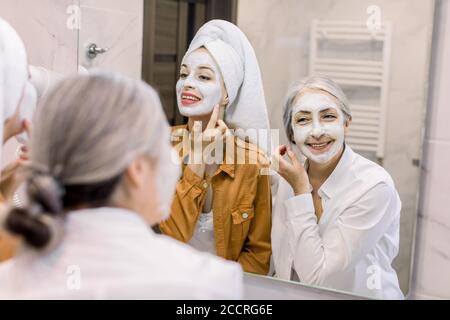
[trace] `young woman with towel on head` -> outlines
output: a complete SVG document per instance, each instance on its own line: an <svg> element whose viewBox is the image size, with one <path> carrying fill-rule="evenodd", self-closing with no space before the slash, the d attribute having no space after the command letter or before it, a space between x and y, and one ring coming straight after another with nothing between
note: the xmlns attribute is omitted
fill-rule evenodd
<svg viewBox="0 0 450 320"><path fill-rule="evenodd" d="M200 252L168 237L156 234L149 228L167 218L174 191L180 172L177 155L171 156L173 152L170 142L170 129L155 91L146 84L110 72L93 72L89 75L71 77L61 81L43 98L35 115L30 143L30 173L27 182L27 205L23 208L10 208L2 224L11 232L24 238L24 245L14 258L0 265L0 299L181 299L242 299L242 271L239 264Z"/></svg>
<svg viewBox="0 0 450 320"><path fill-rule="evenodd" d="M245 271L261 274L268 274L271 251L270 237L271 223L271 201L270 180L265 171L269 164L263 152L270 152L269 125L260 71L254 50L246 37L240 29L231 23L220 20L212 20L202 26L192 41L181 65L179 80L176 87L177 100L180 113L189 118L188 125L175 127L173 131L173 142L182 140L189 145L194 144L195 137L199 132L204 147L217 142L222 143L225 136L232 139L234 148L231 163L220 158L218 162L208 163L200 154L200 163L194 162L192 155L180 154L184 161L182 178L177 184L175 197L169 219L159 225L161 231L200 250L209 252L230 260L238 261ZM244 136L230 135L228 128L241 129L266 130L266 135L248 135L249 141L243 141ZM256 151L260 160L253 163L241 163L235 160L238 153L249 154Z"/></svg>
<svg viewBox="0 0 450 320"><path fill-rule="evenodd" d="M29 129L29 122L23 119L21 115L24 111L35 107L37 98L36 91L29 81L29 74L27 56L24 44L15 30L4 20L0 18L0 132L2 139L0 146L0 159L2 159L1 146L14 136L18 135ZM15 191L20 183L24 180L26 168L27 157L25 152L19 158L3 168L0 179L0 208L12 200ZM14 254L16 243L14 239L0 230L0 262L8 259Z"/></svg>

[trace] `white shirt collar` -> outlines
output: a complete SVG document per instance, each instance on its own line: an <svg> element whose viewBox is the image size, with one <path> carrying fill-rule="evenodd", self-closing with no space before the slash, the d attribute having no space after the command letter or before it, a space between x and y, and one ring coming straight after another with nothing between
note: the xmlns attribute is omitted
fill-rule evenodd
<svg viewBox="0 0 450 320"><path fill-rule="evenodd" d="M121 229L135 228L137 232L141 231L148 235L148 234L153 235L154 233L146 221L137 213L124 208L112 207L103 207L99 208L91 208L72 211L67 215L67 224L70 226L83 224L83 229L90 228L104 232L110 232L115 233ZM119 228L111 228L114 226Z"/></svg>
<svg viewBox="0 0 450 320"><path fill-rule="evenodd" d="M345 144L344 147L344 151L336 167L331 174L318 190L318 193L321 198L325 197L328 199L332 198L335 194L336 191L340 189L340 185L348 179L351 168L351 164L353 160L354 156L354 152L349 146Z"/></svg>

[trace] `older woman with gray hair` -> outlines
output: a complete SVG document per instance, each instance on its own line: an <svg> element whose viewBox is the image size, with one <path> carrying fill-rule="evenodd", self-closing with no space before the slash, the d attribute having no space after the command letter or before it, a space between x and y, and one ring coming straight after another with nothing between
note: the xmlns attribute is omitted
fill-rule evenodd
<svg viewBox="0 0 450 320"><path fill-rule="evenodd" d="M242 272L239 265L207 254L200 253L168 237L155 234L150 227L167 218L172 197L180 172L177 155L171 157L170 130L164 115L156 92L146 84L111 73L95 72L90 75L67 78L51 90L41 103L35 116L31 140L30 175L27 182L27 204L22 208L10 208L3 224L10 232L21 237L24 243L21 253L13 259L0 265L0 298L57 298L102 298L189 299L240 298L242 293Z"/></svg>
<svg viewBox="0 0 450 320"><path fill-rule="evenodd" d="M387 299L402 299L403 295L399 287L397 275L391 264L398 253L399 241L399 223L401 203L392 178L382 167L357 154L344 141L351 124L352 116L345 94L337 84L327 77L308 77L292 87L288 94L284 108L284 123L290 146L281 145L273 157L281 177L273 212L272 245L276 277L347 291L366 296Z"/></svg>

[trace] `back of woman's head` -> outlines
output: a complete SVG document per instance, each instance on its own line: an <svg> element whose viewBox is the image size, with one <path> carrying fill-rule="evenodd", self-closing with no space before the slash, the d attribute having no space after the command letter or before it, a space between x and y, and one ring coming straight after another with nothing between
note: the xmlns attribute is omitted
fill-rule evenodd
<svg viewBox="0 0 450 320"><path fill-rule="evenodd" d="M66 211L77 206L94 207L106 205L130 162L139 155L146 154L158 165L168 159L168 154L161 154L161 147L169 144L169 127L165 118L156 92L148 85L110 72L95 72L89 75L67 78L58 84L42 101L34 118L30 149L31 173L27 185L28 205L24 208L12 209L6 221L6 227L12 232L23 236L30 245L40 248L47 246L54 237L57 229ZM168 152L167 146L163 150Z"/></svg>

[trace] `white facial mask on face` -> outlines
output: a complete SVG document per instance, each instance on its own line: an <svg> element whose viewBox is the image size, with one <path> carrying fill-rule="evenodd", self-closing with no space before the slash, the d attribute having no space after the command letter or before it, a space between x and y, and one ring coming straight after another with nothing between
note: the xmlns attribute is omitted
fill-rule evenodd
<svg viewBox="0 0 450 320"><path fill-rule="evenodd" d="M181 114L187 117L209 115L213 110L214 106L220 103L222 95L222 90L221 85L222 77L219 69L216 63L210 54L202 50L203 51L196 50L183 59L182 65L183 64L187 66L188 76L183 79L179 79L176 85L177 101L178 107ZM193 106L181 104L181 94L188 89L193 90L197 95L200 94L202 98L201 102L191 105ZM207 81L198 78L198 68L200 65L207 66L213 70L215 75L215 79Z"/></svg>
<svg viewBox="0 0 450 320"><path fill-rule="evenodd" d="M19 107L20 109L20 121L27 120L31 121L36 108L37 102L37 94L36 90L33 85L28 81L25 86L23 96ZM15 136L19 143L24 144L26 143L28 138L26 133L20 133L22 134Z"/></svg>
<svg viewBox="0 0 450 320"><path fill-rule="evenodd" d="M345 136L345 131L344 127L345 119L343 112L327 94L317 93L304 93L298 100L296 104L293 108L292 119L292 124L294 135L294 139L297 146L305 156L305 157L314 162L323 164L329 162L340 150L343 145ZM306 144L310 138L314 138L319 139L323 136L334 140L328 151L320 153L313 153ZM339 115L339 119L327 122L321 119L320 111L328 108L332 108L336 110ZM303 125L295 122L295 114L301 111L311 112L312 120Z"/></svg>

